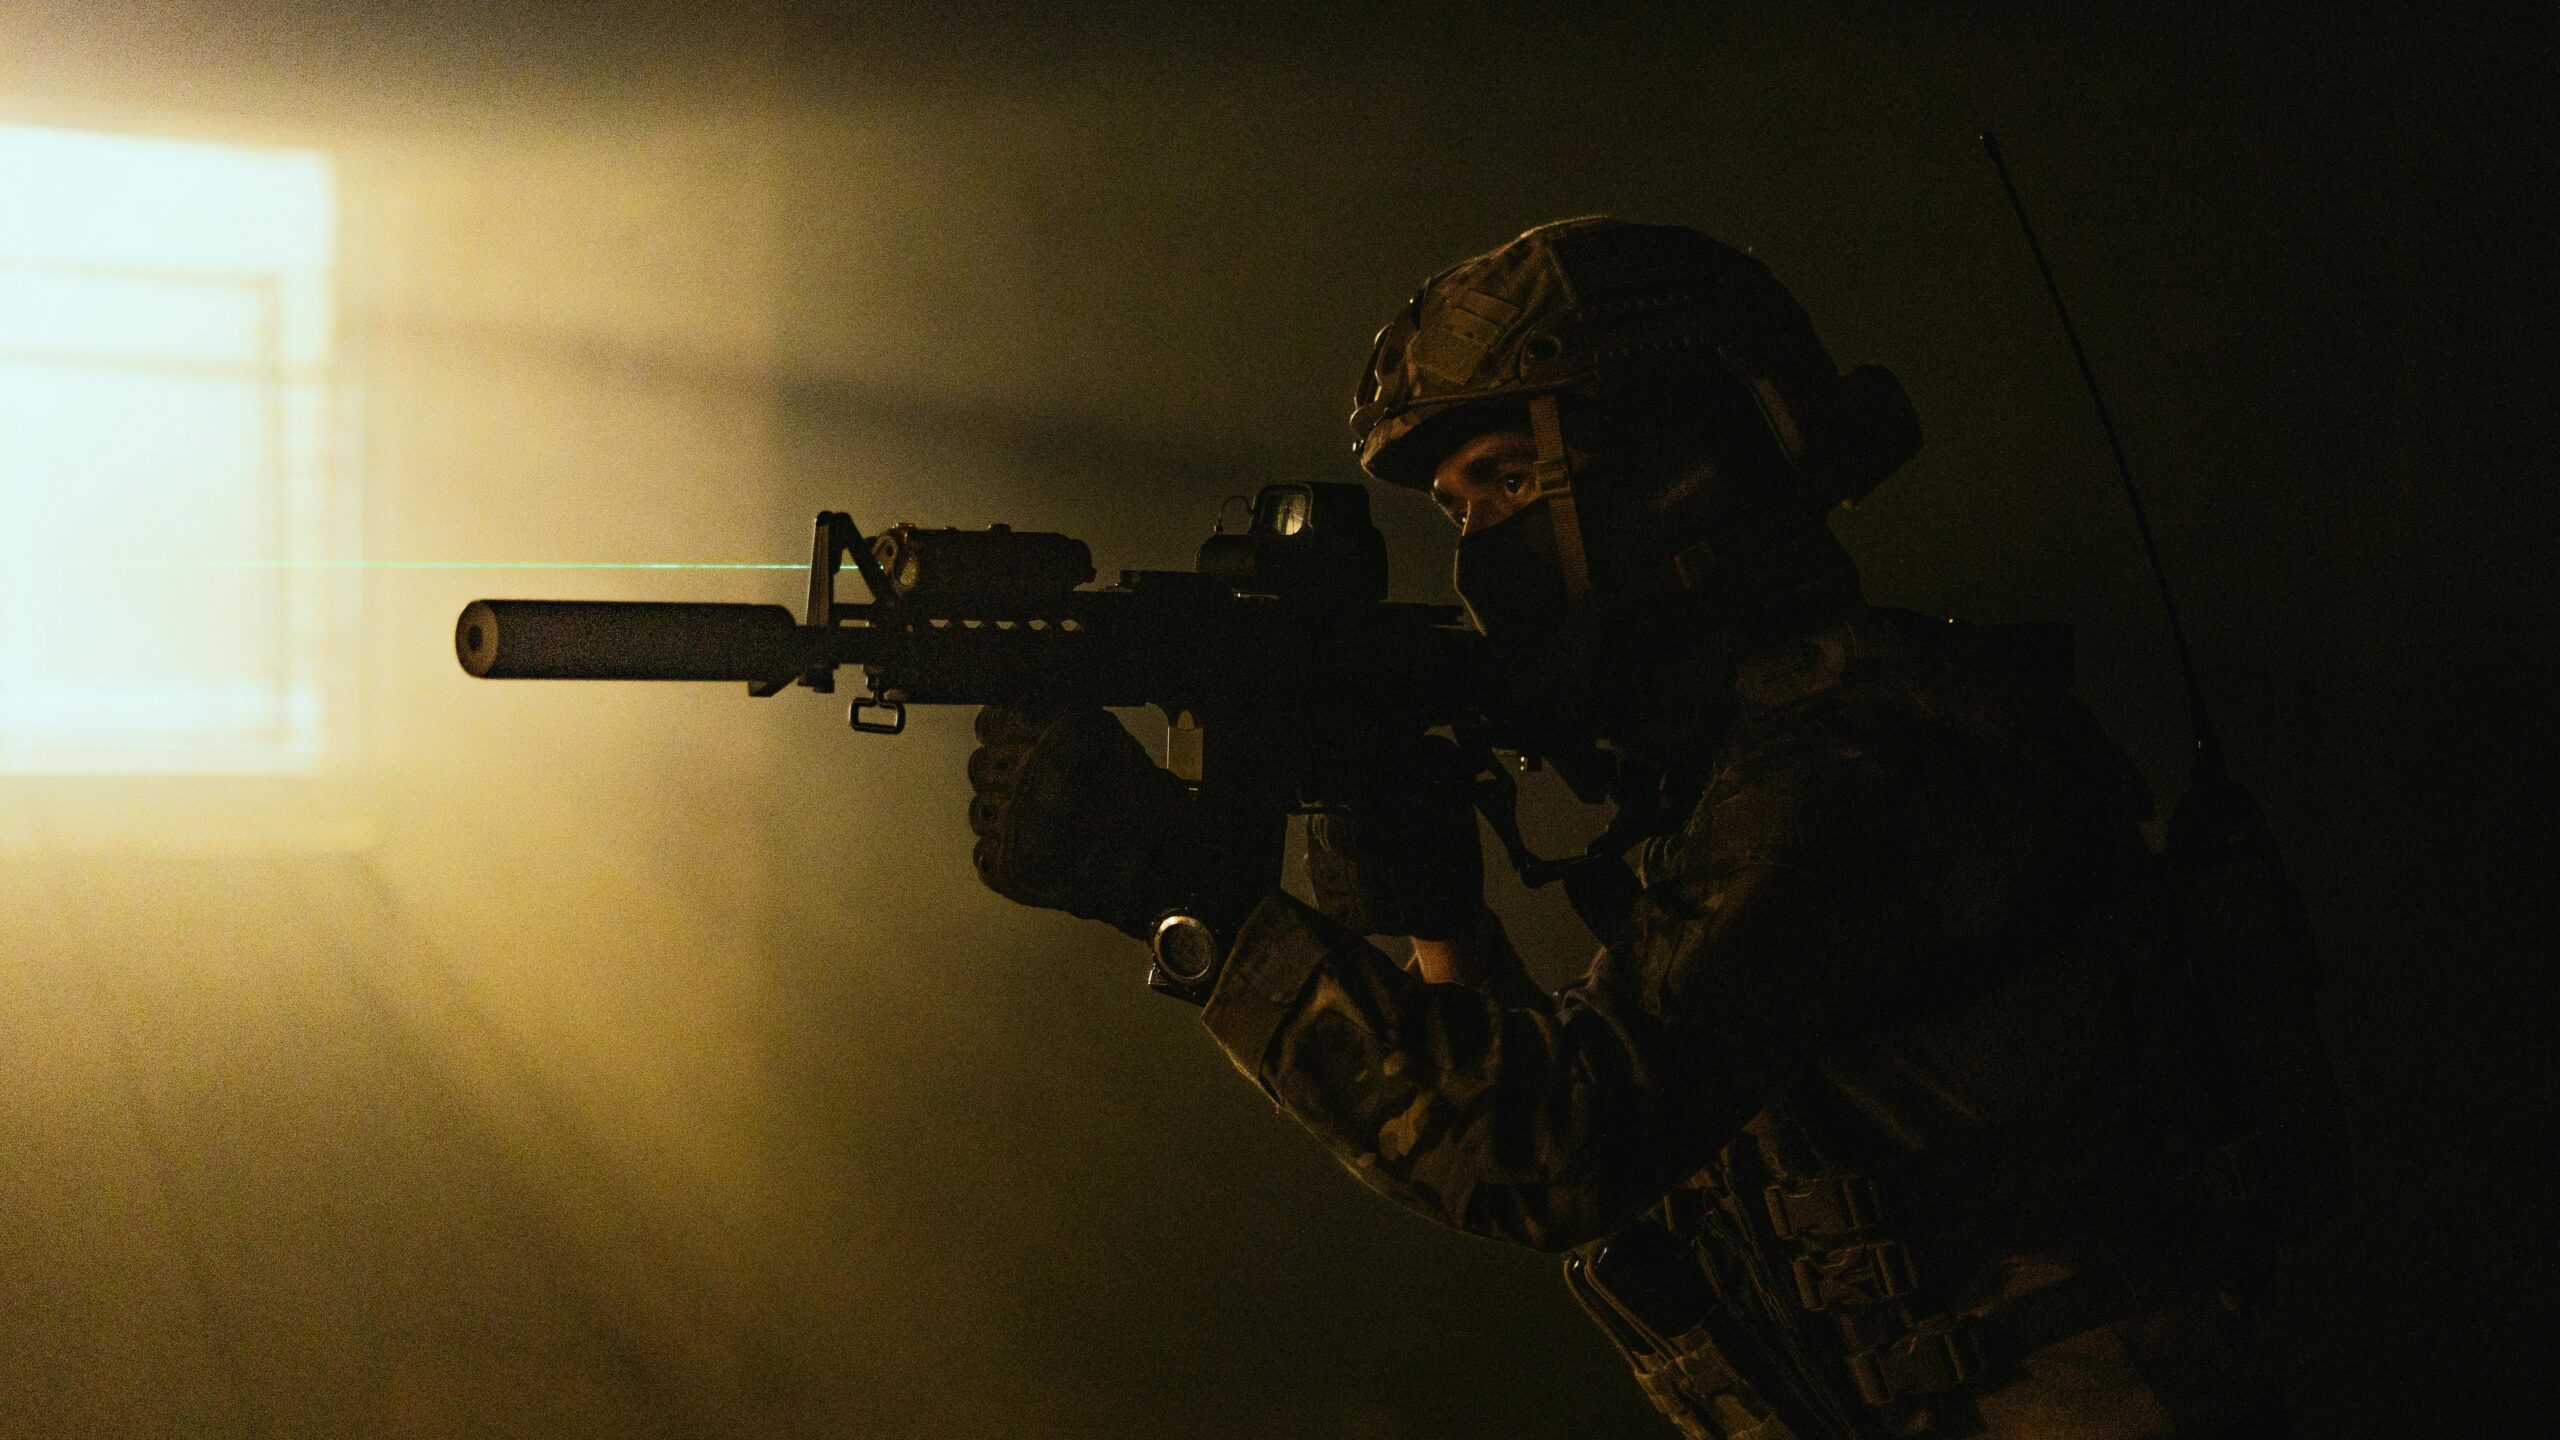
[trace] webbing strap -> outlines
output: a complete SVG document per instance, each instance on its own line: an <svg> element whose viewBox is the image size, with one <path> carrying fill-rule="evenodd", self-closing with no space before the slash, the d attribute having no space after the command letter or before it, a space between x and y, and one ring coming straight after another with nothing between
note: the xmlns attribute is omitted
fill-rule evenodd
<svg viewBox="0 0 2560 1440"><path fill-rule="evenodd" d="M1548 394L1535 397L1530 403L1530 419L1536 454L1534 474L1538 497L1546 500L1553 527L1559 564L1569 599L1582 599L1590 590L1588 566L1571 479L1571 466L1562 438L1556 396Z"/></svg>

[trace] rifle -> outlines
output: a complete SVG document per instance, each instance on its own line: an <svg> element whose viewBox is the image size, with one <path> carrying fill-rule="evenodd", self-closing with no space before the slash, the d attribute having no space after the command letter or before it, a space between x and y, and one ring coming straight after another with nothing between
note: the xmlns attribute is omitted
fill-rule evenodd
<svg viewBox="0 0 2560 1440"><path fill-rule="evenodd" d="M816 517L805 618L780 605L481 599L461 611L454 640L462 668L481 679L742 681L759 698L799 685L831 694L840 667L860 667L866 688L848 713L854 731L898 735L911 705L1154 706L1168 719L1167 767L1205 805L1269 840L1276 884L1279 829L1291 815L1354 805L1389 782L1381 769L1396 740L1448 726L1479 769L1475 799L1525 883L1579 878L1596 854L1548 860L1531 853L1518 830L1514 782L1495 752L1514 751L1525 769L1549 760L1586 801L1608 792L1607 760L1591 743L1549 733L1510 714L1488 652L1456 606L1387 602L1387 553L1361 484L1311 483L1264 486L1240 530L1213 529L1191 571L1122 571L1117 584L1097 588L1089 546L1059 533L895 527L867 540L845 513ZM859 604L839 599L836 582L848 560L871 598ZM1610 861L1630 842L1612 831Z"/></svg>

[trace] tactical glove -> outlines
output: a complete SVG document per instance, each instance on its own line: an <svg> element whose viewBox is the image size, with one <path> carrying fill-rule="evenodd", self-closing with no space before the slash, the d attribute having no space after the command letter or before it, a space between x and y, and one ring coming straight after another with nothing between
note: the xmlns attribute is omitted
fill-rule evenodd
<svg viewBox="0 0 2560 1440"><path fill-rule="evenodd" d="M977 718L978 747L969 758L974 865L987 887L1011 900L1108 923L1134 938L1148 940L1158 915L1178 907L1200 914L1228 933L1277 881L1279 817L1210 816L1106 710L1086 709L1044 712L991 704Z"/></svg>
<svg viewBox="0 0 2560 1440"><path fill-rule="evenodd" d="M1425 735L1391 748L1379 770L1374 796L1344 809L1315 815L1308 824L1307 866L1318 909L1356 933L1406 935L1429 940L1450 940L1467 931L1484 908L1482 853L1471 794L1475 769L1448 738Z"/></svg>

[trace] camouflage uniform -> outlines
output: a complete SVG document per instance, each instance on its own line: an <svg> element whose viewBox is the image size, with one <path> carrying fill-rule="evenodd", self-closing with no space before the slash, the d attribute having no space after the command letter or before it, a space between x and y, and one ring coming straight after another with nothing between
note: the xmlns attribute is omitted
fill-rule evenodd
<svg viewBox="0 0 2560 1440"><path fill-rule="evenodd" d="M2177 1066L2139 778L2067 692L2067 642L2039 660L2011 633L1862 609L1754 646L1736 670L1740 714L1720 736L1687 826L1648 847L1638 911L1581 978L1546 997L1520 971L1477 987L1428 984L1302 902L1275 894L1247 922L1203 1015L1234 1063L1372 1188L1444 1225L1568 1255L1567 1278L1683 1433L1703 1437L1958 1435L2121 1437L2241 1433L2268 1401L2241 1320L2178 1219L2162 1159L2183 1122L2156 1078Z"/></svg>

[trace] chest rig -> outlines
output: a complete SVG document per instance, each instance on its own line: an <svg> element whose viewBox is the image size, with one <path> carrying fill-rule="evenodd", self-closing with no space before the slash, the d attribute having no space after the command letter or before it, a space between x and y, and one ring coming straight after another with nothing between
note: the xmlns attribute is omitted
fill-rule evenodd
<svg viewBox="0 0 2560 1440"><path fill-rule="evenodd" d="M1884 1437L1962 1437L1982 1430L1972 1395L2044 1346L2136 1312L2175 1280L2155 1272L2146 1285L2122 1268L2097 1268L1995 1303L1954 1303L1930 1273L1946 1252L1903 1228L1889 1205L1890 1188L1856 1172L1788 1173L1770 1167L1759 1135L1728 1147L1631 1226L1566 1258L1566 1286L1622 1353L1649 1400L1691 1440L1880 1440Z"/></svg>
<svg viewBox="0 0 2560 1440"><path fill-rule="evenodd" d="M1691 1440L1864 1440L1908 1436L1965 1436L1983 1428L1971 1396L2034 1350L2140 1308L2122 1266L2092 1266L2011 1298L1981 1294L1986 1245L1931 1233L1899 1202L1918 1198L1911 1175L1841 1164L1844 1153L1782 1093L1735 1139L1630 1226L1566 1257L1566 1285L1618 1348L1653 1403ZM1840 627L1747 662L1740 677L1747 702L1765 710L1832 691L1862 655L1900 669L1899 619L1884 628ZM2068 665L2059 633L2018 631L1991 641ZM1951 1004L1998 1003L1998 977ZM2031 945L2020 950L2020 969L2035 963ZM1649 846L1648 871L1668 857Z"/></svg>

